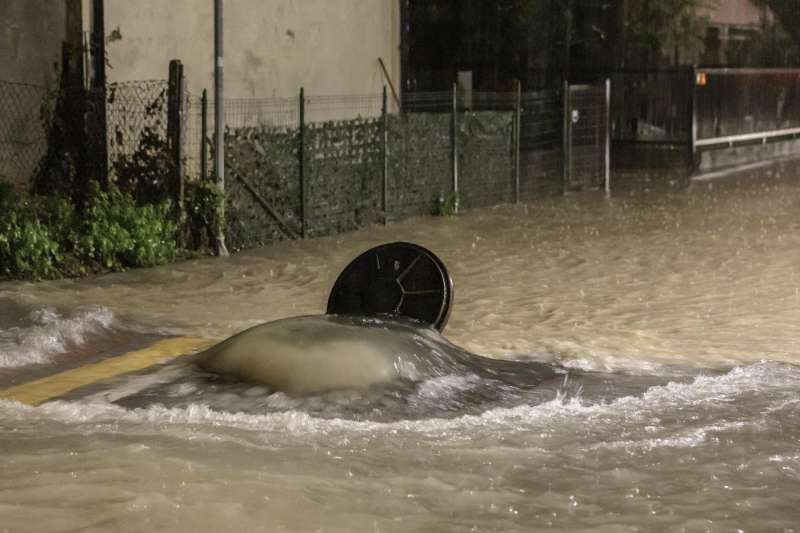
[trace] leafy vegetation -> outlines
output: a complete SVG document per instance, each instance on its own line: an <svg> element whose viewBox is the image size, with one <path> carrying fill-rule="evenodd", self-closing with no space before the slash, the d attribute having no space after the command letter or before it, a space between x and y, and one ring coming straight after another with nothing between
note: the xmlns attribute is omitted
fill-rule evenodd
<svg viewBox="0 0 800 533"><path fill-rule="evenodd" d="M758 12L745 2L739 4L710 0L498 0L491 2L480 0L416 0L404 3L404 15L408 22L407 41L412 53L408 62L408 78L413 81L417 90L444 90L452 84L456 70L472 70L473 86L479 90L511 90L513 79L520 79L526 88L559 87L565 76L573 82L591 81L607 73L622 69L644 69L695 64L739 66L795 66L800 59L800 9L798 0L749 0L757 7L766 8L758 28ZM721 7L755 17L744 26L733 25L730 39L720 38L721 24L712 22Z"/></svg>
<svg viewBox="0 0 800 533"><path fill-rule="evenodd" d="M761 66L786 67L793 67L800 63L800 11L797 0L753 0L757 6L768 9L771 16L765 17L764 26L754 44L754 57L753 64Z"/></svg>
<svg viewBox="0 0 800 533"><path fill-rule="evenodd" d="M81 225L82 231L77 240L76 251L79 257L104 269L123 270L127 267L153 266L171 261L176 256L176 243L175 238L176 224L170 220L170 204L166 202L138 206L130 195L121 192L115 186L110 186L108 192L101 191L98 185L93 183Z"/></svg>
<svg viewBox="0 0 800 533"><path fill-rule="evenodd" d="M716 6L716 0L652 0L643 2L627 0L619 4L620 35L623 55L619 59L628 63L654 65L666 60L674 65L694 63L698 61L704 49L709 10Z"/></svg>
<svg viewBox="0 0 800 533"><path fill-rule="evenodd" d="M145 126L140 136L136 150L131 153L118 156L112 164L116 178L116 183L120 189L131 195L140 203L149 203L168 196L168 181L175 171L173 161L167 149L167 141L153 129Z"/></svg>
<svg viewBox="0 0 800 533"><path fill-rule="evenodd" d="M170 206L168 202L139 206L130 195L110 186L108 191L103 191L93 182L83 212L79 214L70 200L58 196L30 196L16 191L7 183L0 183L0 277L15 279L47 279L107 270L118 271L131 267L153 266L171 261L177 255L176 234L177 225L170 217Z"/></svg>
<svg viewBox="0 0 800 533"><path fill-rule="evenodd" d="M769 8L778 23L794 43L797 48L800 48L800 11L796 0L755 0L755 3L760 6Z"/></svg>
<svg viewBox="0 0 800 533"><path fill-rule="evenodd" d="M189 233L189 240L188 244L193 250L209 251L213 249L216 237L225 225L224 194L215 183L208 181L188 182L185 194L186 227Z"/></svg>
<svg viewBox="0 0 800 533"><path fill-rule="evenodd" d="M459 197L457 192L451 192L445 197L438 198L436 214L440 216L453 216L458 213L459 205Z"/></svg>

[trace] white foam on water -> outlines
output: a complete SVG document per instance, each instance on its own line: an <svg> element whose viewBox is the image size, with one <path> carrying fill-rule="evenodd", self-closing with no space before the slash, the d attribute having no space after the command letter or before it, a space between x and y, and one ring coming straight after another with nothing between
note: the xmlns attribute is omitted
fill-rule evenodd
<svg viewBox="0 0 800 533"><path fill-rule="evenodd" d="M472 389L480 385L481 381L480 377L474 374L462 375L455 375L451 374L442 376L431 378L422 382L419 387L416 393L420 398L432 400L440 400L448 397L455 393Z"/></svg>
<svg viewBox="0 0 800 533"><path fill-rule="evenodd" d="M635 440L630 439L617 441L601 442L591 447L597 449L601 448L610 449L621 448L629 452L647 452L661 448L692 448L703 444L714 434L727 431L738 431L755 424L736 421L683 430L671 435Z"/></svg>
<svg viewBox="0 0 800 533"><path fill-rule="evenodd" d="M102 306L87 306L75 308L69 315L63 315L53 308L47 307L35 310L29 314L23 326L13 327L6 330L0 330L0 368L11 368L34 364L42 364L52 361L54 356L83 344L90 335L100 333L114 326L114 316L111 310Z"/></svg>
<svg viewBox="0 0 800 533"><path fill-rule="evenodd" d="M608 353L600 354L594 353L592 358L574 356L564 357L555 357L556 361L565 368L589 372L624 372L630 375L663 375L667 373L683 374L684 370L677 370L671 362L667 362L655 360L649 360L641 355L637 357L633 356L621 357ZM588 353L592 349L586 348L582 353Z"/></svg>
<svg viewBox="0 0 800 533"><path fill-rule="evenodd" d="M643 395L622 397L612 401L591 403L578 396L559 395L541 404L492 409L477 415L464 415L459 417L383 422L320 418L298 411L257 414L233 413L217 411L204 404L191 404L185 407L169 408L159 405L129 410L113 404L102 402L89 403L56 401L35 408L12 402L0 401L0 409L6 418L25 420L40 418L70 423L116 423L171 425L194 425L222 427L289 436L356 434L394 435L411 433L429 437L446 436L446 441L458 440L460 435L470 439L485 433L529 431L565 424L583 424L590 422L617 424L622 421L641 425L668 412L691 406L709 406L731 402L739 395L789 387L795 391L800 385L800 368L770 363L760 363L744 367L738 367L722 375L697 377L690 382L651 387ZM656 437L634 443L617 442L617 445L649 448L662 446L679 447L698 445L710 431L722 431L726 429L718 424L665 438ZM471 380L456 384L460 387L472 385ZM442 386L438 381L429 386ZM736 425L738 421L725 422Z"/></svg>

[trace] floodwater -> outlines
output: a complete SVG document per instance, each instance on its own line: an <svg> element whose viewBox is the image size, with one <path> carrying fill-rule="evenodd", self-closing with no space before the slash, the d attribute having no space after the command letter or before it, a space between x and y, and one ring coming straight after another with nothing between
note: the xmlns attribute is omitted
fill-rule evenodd
<svg viewBox="0 0 800 533"><path fill-rule="evenodd" d="M204 259L84 280L0 284L0 378L68 365L100 351L117 351L145 336L186 335L222 338L268 320L323 312L332 281L351 258L375 244L402 239L427 246L446 262L456 283L456 300L445 337L469 352L516 362L487 364L504 370L494 376L465 364L419 379L360 390L293 396L207 374L186 358L132 380L149 380L149 392L125 401L103 392L61 399L35 408L0 400L0 531L524 531L799 531L800 525L800 180L791 165L783 165L703 183L661 176L620 185L610 200L594 192L528 204L472 211L453 218L421 218L322 239L284 243L224 259Z"/></svg>

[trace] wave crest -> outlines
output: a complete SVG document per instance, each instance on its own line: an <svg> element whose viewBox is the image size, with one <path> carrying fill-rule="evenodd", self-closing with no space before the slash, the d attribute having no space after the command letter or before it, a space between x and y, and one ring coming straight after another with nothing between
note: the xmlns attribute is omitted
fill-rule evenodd
<svg viewBox="0 0 800 533"><path fill-rule="evenodd" d="M51 362L54 356L64 353L84 343L89 336L100 333L111 328L114 323L114 316L111 310L102 306L85 306L74 309L70 314L66 315L51 307L47 307L34 310L24 319L23 325L0 331L0 368L12 368L35 364Z"/></svg>

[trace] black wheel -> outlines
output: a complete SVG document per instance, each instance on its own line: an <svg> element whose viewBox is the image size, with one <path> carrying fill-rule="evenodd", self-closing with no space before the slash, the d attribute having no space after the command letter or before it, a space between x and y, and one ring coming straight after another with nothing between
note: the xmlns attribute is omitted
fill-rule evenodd
<svg viewBox="0 0 800 533"><path fill-rule="evenodd" d="M344 269L337 279L330 293L327 308L327 314L362 315L387 314L414 318L442 332L449 318L453 299L453 283L443 262L429 250L412 243L396 242L375 247L361 254Z"/></svg>

